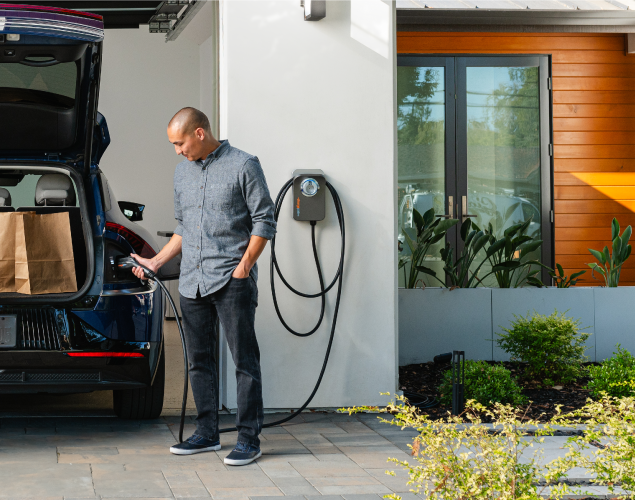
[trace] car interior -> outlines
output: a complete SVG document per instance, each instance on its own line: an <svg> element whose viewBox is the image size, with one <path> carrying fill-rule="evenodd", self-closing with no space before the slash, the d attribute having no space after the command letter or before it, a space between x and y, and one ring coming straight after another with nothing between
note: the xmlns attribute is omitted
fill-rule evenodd
<svg viewBox="0 0 635 500"><path fill-rule="evenodd" d="M32 212L43 214L65 212L69 213L70 225L75 266L78 288L86 281L87 266L86 248L82 224L80 208L77 204L76 189L72 180L69 176L59 173L33 173L3 174L0 170L0 212Z"/></svg>

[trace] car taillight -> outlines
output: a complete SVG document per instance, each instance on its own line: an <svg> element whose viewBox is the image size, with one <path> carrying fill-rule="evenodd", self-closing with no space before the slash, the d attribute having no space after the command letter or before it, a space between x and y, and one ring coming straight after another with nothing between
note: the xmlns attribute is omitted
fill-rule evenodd
<svg viewBox="0 0 635 500"><path fill-rule="evenodd" d="M120 241L116 241L110 238L105 238L105 245L104 283L113 283L129 284L133 286L139 286L141 281L132 274L131 270L118 270L116 263L119 257L128 257L130 252L129 248ZM156 252L145 240L125 226L112 222L106 222L106 232L118 235L125 240L133 249L134 253L145 258L151 258L155 256Z"/></svg>
<svg viewBox="0 0 635 500"><path fill-rule="evenodd" d="M136 254L144 258L151 258L157 254L150 245L138 235L126 227L122 225L112 222L105 222L106 230L121 235L132 247Z"/></svg>
<svg viewBox="0 0 635 500"><path fill-rule="evenodd" d="M123 357L142 358L145 356L141 353L135 352L67 352L65 354L71 357Z"/></svg>

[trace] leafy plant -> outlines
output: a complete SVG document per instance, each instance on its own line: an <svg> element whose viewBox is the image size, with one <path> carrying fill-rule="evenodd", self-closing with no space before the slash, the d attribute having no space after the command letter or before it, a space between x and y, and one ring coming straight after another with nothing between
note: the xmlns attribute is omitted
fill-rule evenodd
<svg viewBox="0 0 635 500"><path fill-rule="evenodd" d="M618 285L622 266L631 254L631 246L628 242L632 233L632 229L630 225L625 229L621 236L619 235L620 227L616 218L613 218L612 225L612 252L610 253L607 245L601 252L589 248L589 252L597 259L599 263L592 263L587 265L592 269L592 275L596 271L603 276L606 287L617 287Z"/></svg>
<svg viewBox="0 0 635 500"><path fill-rule="evenodd" d="M495 403L500 403L518 405L526 403L526 399L521 393L521 389L517 384L510 371L500 365L491 365L483 361L465 360L465 378L464 393L466 399L472 399L485 406L489 406ZM439 390L442 395L440 399L442 403L450 404L452 395L452 374L450 369L444 373Z"/></svg>
<svg viewBox="0 0 635 500"><path fill-rule="evenodd" d="M583 345L590 334L579 329L580 321L565 317L565 313L559 314L557 310L552 314L547 316L536 313L525 317L513 315L515 319L511 324L511 328L503 328L503 333L498 333L497 345L511 355L511 359L528 363L525 375L527 378L544 381L548 379L553 382L569 383L586 373L582 363L588 359L584 354L587 348Z"/></svg>
<svg viewBox="0 0 635 500"><path fill-rule="evenodd" d="M556 270L550 270L549 274L553 279L555 283L557 288L568 288L572 286L575 286L578 280L577 278L586 273L585 270L574 273L569 277L564 275L564 270L560 264L556 264Z"/></svg>
<svg viewBox="0 0 635 500"><path fill-rule="evenodd" d="M589 367L589 372L590 380L587 387L591 392L594 397L601 397L603 393L614 397L635 396L635 391L633 385L635 378L635 359L630 352L624 349L618 344L617 350L612 357L607 359L599 366L593 366Z"/></svg>
<svg viewBox="0 0 635 500"><path fill-rule="evenodd" d="M551 427L525 418L512 407L497 404L491 409L473 401L467 401L465 414L431 421L415 407L407 405L403 397L397 397L398 403L391 402L386 408L369 407L351 408L346 409L349 413L362 411L387 412L394 416L390 420L380 417L382 422L403 428L415 429L418 433L410 447L415 463L393 459L389 460L408 471L410 491L432 500L539 500L543 496L556 500L569 493L570 487L560 480L564 478L570 467L570 463L561 461L543 465L542 449L530 454L529 448L545 440L542 436L552 432ZM480 414L492 420L495 433L489 426L483 425ZM396 493L384 498L401 499Z"/></svg>
<svg viewBox="0 0 635 500"><path fill-rule="evenodd" d="M461 226L460 232L460 236L463 242L463 249L460 257L455 262L453 258L453 248L449 243L440 251L448 281L447 285L451 287L476 287L480 282L477 276L478 271L483 264L482 262L472 273L470 270L472 264L480 251L489 240L489 236L483 231L468 217Z"/></svg>
<svg viewBox="0 0 635 500"><path fill-rule="evenodd" d="M403 233L407 244L411 252L411 255L401 257L399 261L399 269L404 268L405 284L406 288L414 288L417 283L419 272L432 276L443 285L445 284L437 277L435 271L423 265L424 262L429 253L430 247L444 238L447 231L459 222L455 219L442 219L435 216L434 207L427 211L422 215L413 207L413 220L416 230L416 238L413 240L404 229ZM406 271L405 267L408 262L411 264L408 276L406 276Z"/></svg>
<svg viewBox="0 0 635 500"><path fill-rule="evenodd" d="M490 237L490 245L486 251L486 256L492 267L491 274L495 276L499 288L515 288L527 284L540 287L544 286L538 277L539 269L535 269L533 266L545 267L539 261L530 259L530 254L541 246L543 240L537 240L525 233L531 222L531 218L524 222L510 226L504 232L502 237L497 239L490 223L487 233Z"/></svg>
<svg viewBox="0 0 635 500"><path fill-rule="evenodd" d="M582 424L584 431L582 435L569 438L568 443L570 450L568 454L551 464L557 471L573 467L581 467L585 469L592 482L600 486L607 486L612 499L619 486L623 491L618 498L635 498L635 397L626 397L621 399L605 396L599 401L589 401L585 407L566 415L556 416L551 423L570 427Z"/></svg>

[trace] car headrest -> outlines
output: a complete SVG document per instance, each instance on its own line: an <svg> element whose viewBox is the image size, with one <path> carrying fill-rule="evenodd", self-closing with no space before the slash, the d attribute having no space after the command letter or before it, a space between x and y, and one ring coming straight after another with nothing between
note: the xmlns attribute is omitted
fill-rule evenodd
<svg viewBox="0 0 635 500"><path fill-rule="evenodd" d="M11 195L8 190L4 188L0 188L0 207L8 207L12 205Z"/></svg>
<svg viewBox="0 0 635 500"><path fill-rule="evenodd" d="M63 174L46 174L41 176L36 185L35 202L36 206L74 206L76 201L74 188L71 179L67 176Z"/></svg>

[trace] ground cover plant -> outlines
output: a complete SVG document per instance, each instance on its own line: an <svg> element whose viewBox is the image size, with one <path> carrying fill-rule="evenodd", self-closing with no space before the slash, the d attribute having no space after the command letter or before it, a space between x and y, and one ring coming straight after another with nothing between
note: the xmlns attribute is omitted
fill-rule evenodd
<svg viewBox="0 0 635 500"><path fill-rule="evenodd" d="M570 452L553 466L562 469L573 467L582 467L595 477L590 482L600 486L607 486L611 494L617 494L617 498L635 498L635 397L617 398L604 395L599 401L590 401L583 409L556 417L552 422L556 425L572 426L583 424L586 430L580 435L569 438ZM583 453L591 449L591 453Z"/></svg>
<svg viewBox="0 0 635 500"><path fill-rule="evenodd" d="M578 498L598 498L586 491L586 485L568 486L567 476L580 477L580 467L593 486L608 486L610 498L635 499L635 398L614 398L606 395L599 401L588 400L583 409L567 413L559 413L546 424L526 419L523 413L508 405L497 404L489 409L474 401L468 401L465 411L459 416L446 416L443 420L432 421L401 396L384 408L372 407L349 408L341 410L350 413L363 411L390 414L378 418L385 423L399 427L416 429L418 434L409 446L414 462L408 460L388 459L407 471L411 492L433 500L536 500L540 498L559 499L566 495L574 495ZM544 442L544 436L561 433L563 426L570 434L561 454L546 464L541 450L530 450ZM484 415L493 425L482 425ZM399 495L393 494L384 498L400 499ZM573 476L573 468L579 468Z"/></svg>
<svg viewBox="0 0 635 500"><path fill-rule="evenodd" d="M635 396L635 357L628 351L624 349L618 344L616 351L612 357L607 359L600 366L593 366L589 368L589 374L590 380L588 384L588 388L593 396L597 398L602 396L603 393L616 397Z"/></svg>
<svg viewBox="0 0 635 500"><path fill-rule="evenodd" d="M464 394L466 399L472 399L485 406L489 406L495 403L508 403L514 405L521 405L527 403L527 398L522 395L521 389L516 382L510 371L501 365L492 365L482 361L465 360L465 377ZM452 394L452 370L447 370L444 374L439 387L440 401L445 404L451 404Z"/></svg>
<svg viewBox="0 0 635 500"><path fill-rule="evenodd" d="M397 403L392 402L385 408L362 407L343 410L349 412L370 411L391 413L393 418L380 418L383 422L403 428L414 428L419 433L410 447L414 462L391 459L393 463L402 467L408 472L411 491L431 500L538 500L546 493L552 499L558 499L569 493L570 488L561 481L571 466L571 462L543 463L541 450L529 450L544 440L542 436L551 432L550 426L542 426L535 432L538 422L524 419L512 406L497 404L489 409L474 401L468 401L464 414L459 417L448 416L442 420L431 421L406 402L403 397L397 397ZM495 432L491 432L489 427L481 425L483 413L493 421ZM400 499L399 495L393 494L384 498ZM533 431L533 436L526 436L529 430Z"/></svg>
<svg viewBox="0 0 635 500"><path fill-rule="evenodd" d="M524 376L528 378L537 380L548 386L552 386L558 383L567 384L584 375L585 371L583 363L589 360L584 354L587 348L583 345L590 334L580 329L580 320L574 320L566 317L564 313L555 312L548 316L536 313L520 316L514 315L515 320L511 324L511 328L503 328L503 333L498 333L497 345L510 355L513 361L525 362L527 366Z"/></svg>

